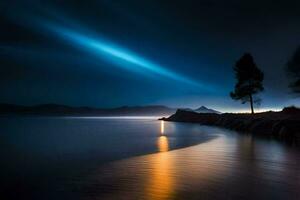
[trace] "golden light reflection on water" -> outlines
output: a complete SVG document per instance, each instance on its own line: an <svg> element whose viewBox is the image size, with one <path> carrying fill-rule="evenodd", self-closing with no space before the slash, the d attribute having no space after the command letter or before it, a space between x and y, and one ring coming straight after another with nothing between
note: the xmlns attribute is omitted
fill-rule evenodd
<svg viewBox="0 0 300 200"><path fill-rule="evenodd" d="M166 136L160 136L158 139L157 144L159 152L165 152L169 150L169 146L168 139Z"/></svg>
<svg viewBox="0 0 300 200"><path fill-rule="evenodd" d="M160 136L157 141L158 149L161 153L157 154L158 155L153 158L151 169L149 176L149 183L145 185L145 190L147 199L155 200L159 200L170 199L174 190L174 178L172 175L172 171L171 167L173 164L173 158L169 156L168 155L167 153L163 153L163 152L167 152L169 149L169 142L167 137L165 136ZM162 126L163 128L163 122L162 124L161 122Z"/></svg>
<svg viewBox="0 0 300 200"><path fill-rule="evenodd" d="M226 138L220 137L209 142L199 145L178 150L170 151L169 138L165 135L157 137L157 148L160 153L136 157L113 163L114 164L98 174L98 183L103 184L107 184L105 180L117 180L112 187L118 188L118 193L113 194L113 199L142 199L161 200L172 199L177 196L179 191L184 191L188 188L191 189L196 188L200 191L208 191L212 184L224 181L234 162L226 159L228 155L232 155L231 148L228 148Z"/></svg>

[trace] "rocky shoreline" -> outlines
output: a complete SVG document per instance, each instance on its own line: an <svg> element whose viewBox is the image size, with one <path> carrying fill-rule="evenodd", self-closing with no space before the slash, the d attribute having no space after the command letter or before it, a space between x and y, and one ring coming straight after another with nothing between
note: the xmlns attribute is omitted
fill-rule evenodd
<svg viewBox="0 0 300 200"><path fill-rule="evenodd" d="M276 138L298 146L300 145L300 109L293 107L288 107L279 112L271 112L273 111L259 113L255 114L248 114L226 113L222 114L206 113L197 113L178 109L176 113L167 118L163 118L160 120L169 121L182 122L197 123L205 125L209 125L222 127L241 132L253 134L254 135L267 137Z"/></svg>

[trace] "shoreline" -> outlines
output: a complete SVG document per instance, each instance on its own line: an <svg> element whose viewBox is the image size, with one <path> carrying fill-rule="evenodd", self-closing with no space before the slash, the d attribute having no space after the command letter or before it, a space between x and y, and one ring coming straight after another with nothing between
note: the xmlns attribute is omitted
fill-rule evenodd
<svg viewBox="0 0 300 200"><path fill-rule="evenodd" d="M222 114L206 113L199 113L177 109L176 113L166 118L161 118L160 120L177 122L198 123L204 125L214 126L251 134L256 136L260 136L272 138L287 142L294 145L300 146L300 109L291 107L285 108L282 111L276 112L271 111L253 114L226 113Z"/></svg>

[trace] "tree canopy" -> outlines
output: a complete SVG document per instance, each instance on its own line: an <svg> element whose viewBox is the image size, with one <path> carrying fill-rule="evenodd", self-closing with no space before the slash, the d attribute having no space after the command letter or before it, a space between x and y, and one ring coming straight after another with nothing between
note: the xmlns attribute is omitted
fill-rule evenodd
<svg viewBox="0 0 300 200"><path fill-rule="evenodd" d="M253 94L254 95L264 90L263 83L264 75L262 71L257 67L251 54L247 53L245 53L236 63L233 69L234 69L235 75L237 82L234 89L235 90L230 93L231 98L235 100L241 100L243 104L247 102L250 102L251 109L251 113L254 113L253 104L254 103L259 103L260 99L256 98L253 98Z"/></svg>

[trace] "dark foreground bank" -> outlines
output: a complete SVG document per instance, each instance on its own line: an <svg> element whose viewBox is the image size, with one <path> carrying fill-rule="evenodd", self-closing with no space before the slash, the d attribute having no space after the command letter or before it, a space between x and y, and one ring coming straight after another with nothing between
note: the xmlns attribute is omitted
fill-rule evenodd
<svg viewBox="0 0 300 200"><path fill-rule="evenodd" d="M183 122L198 123L205 125L210 125L223 127L241 132L245 132L250 133L254 135L276 138L280 139L293 144L300 145L300 109L293 107L288 107L279 112L275 112L271 111L254 114L247 114L227 113L223 114L203 113L199 113L191 112L183 110L177 110L176 113L167 118L162 118L162 120L169 121Z"/></svg>

